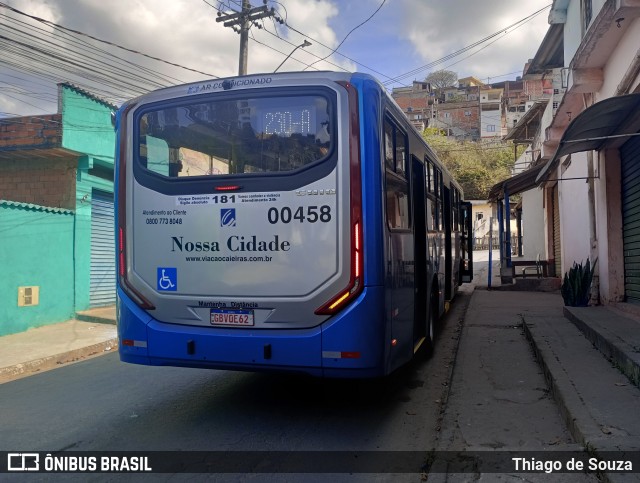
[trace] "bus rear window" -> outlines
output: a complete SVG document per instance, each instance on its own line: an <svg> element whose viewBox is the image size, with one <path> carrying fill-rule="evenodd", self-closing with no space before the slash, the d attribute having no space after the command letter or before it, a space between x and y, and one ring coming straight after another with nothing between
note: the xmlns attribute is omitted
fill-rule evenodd
<svg viewBox="0 0 640 483"><path fill-rule="evenodd" d="M330 152L334 138L330 105L327 98L317 95L301 96L261 97L228 100L218 100L180 105L172 105L144 112L139 118L137 131L138 161L148 170L170 178L221 175L239 175L249 173L268 173L293 171L325 158Z"/></svg>

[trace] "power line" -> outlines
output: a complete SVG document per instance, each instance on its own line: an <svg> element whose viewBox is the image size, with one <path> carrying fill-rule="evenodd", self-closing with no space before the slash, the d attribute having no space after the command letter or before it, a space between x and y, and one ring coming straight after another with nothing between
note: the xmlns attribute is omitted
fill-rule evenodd
<svg viewBox="0 0 640 483"><path fill-rule="evenodd" d="M477 54L491 45L505 37L510 33L505 31L503 36L497 38L488 44L479 49L468 56L461 59L443 68L447 69ZM545 9L542 9L528 17L528 20L515 27L514 27L512 31L516 30L521 27L527 22L531 20L541 13Z"/></svg>
<svg viewBox="0 0 640 483"><path fill-rule="evenodd" d="M177 79L158 71L142 66L127 59L118 56L106 50L93 45L87 41L61 29L54 27L52 32L4 14L0 14L4 18L10 21L18 24L22 27L38 34L43 34L47 37L45 42L51 43L51 37L58 39L58 34L60 34L60 40L64 42L68 42L82 51L96 53L100 58L105 59L114 58L116 65L121 65L130 66L135 70L160 77L165 77L170 82L174 81L181 83L185 81ZM17 28L8 26L9 28L26 36L30 39L34 38L41 39L44 37L25 32ZM66 44L59 47L67 50Z"/></svg>
<svg viewBox="0 0 640 483"><path fill-rule="evenodd" d="M265 32L294 47L298 45L282 37L276 33L275 34L265 27L263 29ZM257 40L255 37L251 37L252 40L283 55L289 55L272 47L265 43ZM201 0L206 4L220 13L222 11L210 3L206 0ZM331 62L327 62L330 64L339 69L344 71L349 72L348 70L338 65ZM321 57L307 50L307 53L319 59ZM294 59L308 67L309 67L309 64L294 58ZM305 37L309 38L313 40L311 37L306 36L302 34ZM321 45L323 44L317 42Z"/></svg>
<svg viewBox="0 0 640 483"><path fill-rule="evenodd" d="M378 71L377 70L362 63L335 50L335 53L354 63L363 67L370 71L375 73L383 77L389 79L393 79L385 74ZM302 36L311 40L315 43L330 50L334 50L332 48L326 45L320 41L306 34L295 28L289 23L285 22L285 24L288 28ZM341 68L343 70L347 69Z"/></svg>
<svg viewBox="0 0 640 483"><path fill-rule="evenodd" d="M46 30L6 14L0 13L5 35L0 36L0 63L11 70L55 82L70 82L88 91L96 93L111 103L116 104L133 96L143 94L151 90L184 81L134 62L91 44L87 40L96 41L175 66L189 70L189 68L115 44L28 14L0 2L0 7L13 14L17 14L45 25ZM19 97L10 97L32 107L38 107L23 98L48 100L47 98L29 92L23 89L10 91L4 89L5 93L11 92ZM218 77L199 71L195 71L209 76ZM23 77L12 76L21 80L27 80Z"/></svg>
<svg viewBox="0 0 640 483"><path fill-rule="evenodd" d="M386 0L382 0L381 4L378 7L368 18L350 30L343 39L328 55L321 59L311 64L312 66L316 63L324 60L336 52L353 32L370 21L378 12L382 8L386 2Z"/></svg>
<svg viewBox="0 0 640 483"><path fill-rule="evenodd" d="M551 6L552 5L548 5L528 16L523 18L512 24L495 32L484 38L443 57L439 59L398 76L389 81L385 81L384 84L392 83L415 75L424 70L430 69L439 64L443 63L476 47L483 44L497 36L518 25L527 22Z"/></svg>
<svg viewBox="0 0 640 483"><path fill-rule="evenodd" d="M277 36L271 32L267 29L265 29L265 32L279 39L292 46L297 47L295 43L281 37ZM341 70L347 72L351 72L339 65L329 61L325 61L328 63ZM316 54L307 50L307 53L319 59L321 57ZM308 67L312 66L304 62L298 60L298 61ZM274 49L266 44L262 44L268 47ZM284 56L288 54L283 53ZM255 38L253 39L258 41ZM277 51L281 53L283 52ZM314 69L319 70L315 68L315 66Z"/></svg>
<svg viewBox="0 0 640 483"><path fill-rule="evenodd" d="M288 14L284 5L276 0L270 0L282 6L285 11L285 19L281 19L283 24L291 30L305 38L312 40L316 44L333 51L332 53L339 55L352 62L384 78L391 79L389 76L352 58L347 56L327 45L315 38L301 31L290 24L287 21ZM296 44L280 36L275 28L276 34L264 27L264 31L284 42L285 42L292 46L296 46ZM349 72L349 70L339 65L332 62L326 61L327 56L323 59L329 64L343 71ZM259 41L254 36L253 40L278 52L286 55L288 55ZM201 0L210 7L220 12L221 10L206 0ZM321 56L315 54L307 49L307 53L321 60L323 60ZM309 67L309 65L299 60L297 61ZM233 2L237 4L239 2Z"/></svg>
<svg viewBox="0 0 640 483"><path fill-rule="evenodd" d="M238 75L247 75L248 53L249 30L252 25L256 24L256 21L267 17L272 18L275 14L274 9L269 10L265 4L259 7L252 7L249 0L243 0L241 11L239 12L232 10L233 13L224 13L218 10L218 16L215 22L224 22L223 27L230 27L235 31L238 26L240 37L239 60L239 70Z"/></svg>
<svg viewBox="0 0 640 483"><path fill-rule="evenodd" d="M287 54L267 44L256 39L252 34L250 38L255 42L276 52L286 56ZM292 59L303 64L304 65L308 67L310 67L310 65L294 57L289 57ZM315 70L319 70L318 69L314 67Z"/></svg>
<svg viewBox="0 0 640 483"><path fill-rule="evenodd" d="M139 55L157 61L180 68L197 73L216 78L220 78L218 76L191 68L156 57L144 53L133 49L128 48L112 42L97 38L93 36L55 23L38 17L27 14L4 3L0 2L0 8L5 8L11 11L45 24L49 26L57 28L80 35L105 44L113 46L125 51Z"/></svg>

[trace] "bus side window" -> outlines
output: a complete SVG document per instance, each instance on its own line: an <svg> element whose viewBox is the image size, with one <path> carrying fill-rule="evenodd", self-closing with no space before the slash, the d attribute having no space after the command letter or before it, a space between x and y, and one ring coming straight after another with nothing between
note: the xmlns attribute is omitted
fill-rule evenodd
<svg viewBox="0 0 640 483"><path fill-rule="evenodd" d="M454 187L453 192L454 199L452 207L453 213L453 231L460 231L460 192Z"/></svg>
<svg viewBox="0 0 640 483"><path fill-rule="evenodd" d="M386 168L399 174L403 177L406 177L407 173L408 136L398 128L398 126L389 117L385 116L384 121L384 150L385 164Z"/></svg>
<svg viewBox="0 0 640 483"><path fill-rule="evenodd" d="M438 230L442 229L444 221L443 218L443 202L442 195L443 191L442 182L442 175L440 169L434 166L434 188L436 200L436 210L435 225L435 229Z"/></svg>
<svg viewBox="0 0 640 483"><path fill-rule="evenodd" d="M409 187L407 182L388 170L386 172L386 210L389 229L410 229L409 210Z"/></svg>
<svg viewBox="0 0 640 483"><path fill-rule="evenodd" d="M384 126L384 144L385 166L392 171L395 170L394 153L395 155L394 138L394 127L389 120L385 117Z"/></svg>
<svg viewBox="0 0 640 483"><path fill-rule="evenodd" d="M457 221L457 225L458 231L462 231L462 223L460 211L461 205L461 194L459 190L456 190L456 194L457 198L456 203L456 210L457 216L456 214Z"/></svg>
<svg viewBox="0 0 640 483"><path fill-rule="evenodd" d="M396 162L396 172L403 176L407 176L407 141L408 143L407 135L403 133L403 132L396 128L396 135L395 139L396 149L396 154L395 158Z"/></svg>

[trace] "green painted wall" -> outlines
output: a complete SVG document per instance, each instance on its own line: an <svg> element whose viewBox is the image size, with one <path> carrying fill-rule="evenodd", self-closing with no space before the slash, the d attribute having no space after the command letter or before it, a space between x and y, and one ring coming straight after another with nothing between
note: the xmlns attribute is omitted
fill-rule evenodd
<svg viewBox="0 0 640 483"><path fill-rule="evenodd" d="M74 234L74 216L70 210L53 210L48 208L0 200L0 266L4 275L0 278L0 336L24 331L30 328L67 320L74 317L74 262L73 258ZM40 286L39 304L35 306L18 307L18 288L22 286Z"/></svg>
<svg viewBox="0 0 640 483"><path fill-rule="evenodd" d="M76 178L76 209L74 254L75 258L75 311L82 311L90 308L91 228L91 205L93 190L97 189L109 193L113 193L113 175L115 144L115 132L111 122L112 106L98 101L75 89L63 85L60 91L63 129L63 147L80 153Z"/></svg>
<svg viewBox="0 0 640 483"><path fill-rule="evenodd" d="M62 147L93 157L101 158L113 167L113 163L115 144L115 133L111 121L112 108L67 86L63 86L61 90L61 108L63 131Z"/></svg>
<svg viewBox="0 0 640 483"><path fill-rule="evenodd" d="M77 153L75 200L75 211L58 209L0 200L0 265L3 275L0 279L0 336L23 331L30 328L64 321L75 317L75 312L89 309L91 245L91 203L93 191L97 189L113 194L113 164L115 144L115 135L111 122L112 107L71 86L61 85L59 93L63 127L62 147ZM20 286L40 286L40 303L36 306L18 307L18 290ZM56 157L49 161L55 166Z"/></svg>

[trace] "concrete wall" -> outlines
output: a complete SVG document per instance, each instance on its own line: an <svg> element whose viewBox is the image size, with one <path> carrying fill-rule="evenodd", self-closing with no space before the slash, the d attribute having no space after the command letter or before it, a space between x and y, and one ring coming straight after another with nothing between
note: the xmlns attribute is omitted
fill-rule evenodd
<svg viewBox="0 0 640 483"><path fill-rule="evenodd" d="M0 201L0 232L2 239L2 249L0 249L0 265L4 274L0 279L0 336L23 331L30 328L66 320L73 317L74 311L73 241L74 235L74 216L70 210L54 210L50 208L5 201ZM39 305L18 307L18 288L23 286L39 286Z"/></svg>

